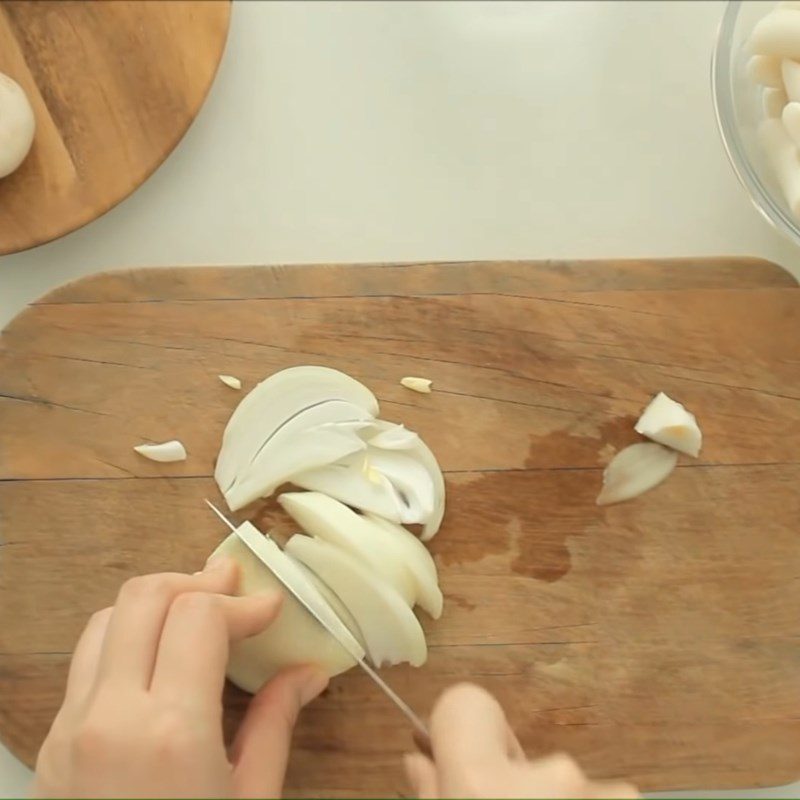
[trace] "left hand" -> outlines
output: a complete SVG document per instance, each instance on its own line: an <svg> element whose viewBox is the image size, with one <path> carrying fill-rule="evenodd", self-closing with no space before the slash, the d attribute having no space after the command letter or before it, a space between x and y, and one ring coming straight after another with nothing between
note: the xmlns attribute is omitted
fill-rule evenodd
<svg viewBox="0 0 800 800"><path fill-rule="evenodd" d="M300 709L327 686L327 675L312 666L294 667L275 676L252 701L230 754L226 752L222 731L222 693L230 641L259 633L278 615L283 595L232 597L237 581L237 565L228 559L218 557L197 575L167 573L133 578L122 586L114 606L94 614L80 638L71 663L64 702L39 753L32 793L37 797L277 797L281 793L293 728Z"/></svg>

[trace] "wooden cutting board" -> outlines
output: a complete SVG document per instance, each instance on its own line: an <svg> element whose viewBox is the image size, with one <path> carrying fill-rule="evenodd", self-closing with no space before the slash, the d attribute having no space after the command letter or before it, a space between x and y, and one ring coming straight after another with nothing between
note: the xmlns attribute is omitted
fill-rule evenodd
<svg viewBox="0 0 800 800"><path fill-rule="evenodd" d="M375 390L385 416L421 432L446 471L449 504L444 526L432 543L447 603L440 621L423 620L431 650L426 667L388 669L387 678L414 707L426 712L441 689L457 680L475 680L498 694L530 755L565 748L595 777L628 776L647 789L750 786L783 783L800 777L800 342L800 295L790 277L762 261L714 260L695 262L518 263L138 270L94 276L58 290L20 315L0 337L0 729L9 747L30 765L59 703L71 650L89 613L112 602L122 581L141 572L197 569L225 533L201 500L220 497L210 474L224 423L241 396L219 383L217 373L237 374L247 387L289 364L322 363L345 370ZM350 671L302 716L288 779L291 794L372 797L405 791L398 756L411 747L408 726L362 674ZM696 412L706 437L701 459L685 459L665 484L635 501L603 509L595 506L603 466L614 452L637 439L632 424L650 396L663 389ZM191 457L178 465L156 465L133 454L133 444L176 437L185 441ZM434 379L432 395L415 395L397 384L408 373ZM281 520L266 503L240 513L263 527ZM227 725L233 726L247 698L230 690Z"/></svg>
<svg viewBox="0 0 800 800"><path fill-rule="evenodd" d="M97 218L133 192L169 155L198 113L213 80L226 42L230 12L230 0L116 0L112 3L89 0L1 0L0 5L0 70L15 79L27 93L35 111L37 131L32 151L18 171L0 181L0 255L26 249L61 236Z"/></svg>

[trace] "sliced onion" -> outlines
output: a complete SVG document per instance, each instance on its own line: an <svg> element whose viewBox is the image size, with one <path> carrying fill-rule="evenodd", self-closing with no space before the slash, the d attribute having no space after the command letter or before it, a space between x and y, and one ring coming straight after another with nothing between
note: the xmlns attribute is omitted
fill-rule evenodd
<svg viewBox="0 0 800 800"><path fill-rule="evenodd" d="M359 510L378 515L396 523L423 524L422 541L428 541L439 529L445 511L445 488L443 476L436 459L422 440L418 439L412 448L400 451L384 450L370 446L366 451L352 454L331 465L293 476L291 482L302 488L323 493Z"/></svg>
<svg viewBox="0 0 800 800"><path fill-rule="evenodd" d="M366 419L372 418L378 413L378 404L373 394L359 382L339 371L323 367L307 366L287 369L274 374L259 384L244 397L235 410L226 426L214 476L223 493L228 491L280 428L297 415L311 408L333 400L342 401L358 408Z"/></svg>
<svg viewBox="0 0 800 800"><path fill-rule="evenodd" d="M241 470L233 484L224 494L229 507L234 511L261 497L269 496L281 484L292 479L294 475L334 462L367 448L355 428L330 424L334 420L351 422L367 412L347 402L332 400L314 406L301 412L286 422L257 453L248 467Z"/></svg>
<svg viewBox="0 0 800 800"><path fill-rule="evenodd" d="M435 492L432 478L425 466L414 456L413 452L405 451L384 450L369 446L364 457L368 460L370 468L387 478L404 500L404 512L401 516L401 521L409 523L423 523L430 519L436 504Z"/></svg>
<svg viewBox="0 0 800 800"><path fill-rule="evenodd" d="M294 475L290 481L299 487L325 494L355 508L373 513L399 523L403 516L403 502L397 491L388 479L379 473L369 474L363 453L357 453L346 457L334 464Z"/></svg>
<svg viewBox="0 0 800 800"><path fill-rule="evenodd" d="M367 439L367 443L372 446L377 448L393 450L402 450L409 449L416 445L419 440L418 434L405 428L403 425L397 425L377 420L369 430L371 431L375 429L379 431Z"/></svg>
<svg viewBox="0 0 800 800"><path fill-rule="evenodd" d="M338 547L349 553L371 568L381 578L391 585L410 606L416 603L416 583L406 563L405 553L392 545L386 546L386 539L374 530L373 524L340 502L326 495L316 492L294 492L281 494L277 501L307 534Z"/></svg>
<svg viewBox="0 0 800 800"><path fill-rule="evenodd" d="M303 564L293 559L295 565L313 585L331 608L332 611L338 616L358 642L363 650L365 647L363 636L355 619L341 600L316 574Z"/></svg>
<svg viewBox="0 0 800 800"><path fill-rule="evenodd" d="M679 453L656 443L636 443L620 451L607 466L603 475L603 487L596 501L598 505L607 505L620 502L634 498L653 488L666 479L676 466Z"/></svg>
<svg viewBox="0 0 800 800"><path fill-rule="evenodd" d="M414 578L416 586L416 602L435 619L440 618L443 608L443 596L438 583L438 572L433 558L428 550L420 540L404 527L386 519L372 515L365 515L364 519L373 524L372 535L380 538L382 546L388 554L399 548L402 552L401 559Z"/></svg>
<svg viewBox="0 0 800 800"><path fill-rule="evenodd" d="M407 662L414 666L421 666L427 659L427 649L423 631L414 614L396 591L353 557L339 548L325 542L302 535L295 535L286 544L286 552L308 567L338 595L354 616L364 637L369 658L376 667Z"/></svg>

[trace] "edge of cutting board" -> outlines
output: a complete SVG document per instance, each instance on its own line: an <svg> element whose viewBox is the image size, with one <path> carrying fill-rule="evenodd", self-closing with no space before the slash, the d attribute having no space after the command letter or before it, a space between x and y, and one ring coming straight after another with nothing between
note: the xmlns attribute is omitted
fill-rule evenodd
<svg viewBox="0 0 800 800"><path fill-rule="evenodd" d="M399 295L427 295L482 292L529 296L543 292L564 291L701 289L708 288L797 288L798 282L786 269L761 257L714 257L657 259L541 260L373 262L350 264L342 279L342 263L329 263L226 266L222 265L172 266L110 269L83 276L58 287L30 305L111 302L139 302L340 296L359 297L395 293Z"/></svg>

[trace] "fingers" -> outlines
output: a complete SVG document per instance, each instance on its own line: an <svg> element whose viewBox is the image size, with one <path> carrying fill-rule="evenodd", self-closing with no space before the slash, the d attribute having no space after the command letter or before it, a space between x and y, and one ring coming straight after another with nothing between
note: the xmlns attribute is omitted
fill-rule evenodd
<svg viewBox="0 0 800 800"><path fill-rule="evenodd" d="M236 797L279 797L282 788L294 726L300 709L320 694L328 684L328 676L316 667L308 665L284 670L266 684L252 701L234 743L231 754L235 765Z"/></svg>
<svg viewBox="0 0 800 800"><path fill-rule="evenodd" d="M195 592L180 594L174 601L169 610L159 645L150 690L156 696L161 696L167 701L205 712L219 708L229 652L229 642L259 633L278 615L283 598L280 592L242 597L234 597Z"/></svg>
<svg viewBox="0 0 800 800"><path fill-rule="evenodd" d="M434 708L430 722L430 730L433 752L437 766L440 783L444 785L456 785L466 765L502 763L509 759L509 728L504 712L494 697L480 687L470 684L459 684L444 692Z"/></svg>
<svg viewBox="0 0 800 800"><path fill-rule="evenodd" d="M176 573L169 573L141 576L127 581L120 590L108 627L100 659L97 681L105 683L138 687L144 690L149 686L163 627L172 602L180 594L187 592L202 592L229 594L235 590L238 573L236 564L228 558L218 558L208 563L204 571L192 576Z"/></svg>
<svg viewBox="0 0 800 800"><path fill-rule="evenodd" d="M425 800L431 800L439 796L436 772L436 768L431 760L420 753L410 753L404 755L404 765L406 776L415 797Z"/></svg>
<svg viewBox="0 0 800 800"><path fill-rule="evenodd" d="M80 637L73 654L68 675L64 701L62 709L66 714L83 706L88 698L95 680L104 639L113 608L109 607L92 615Z"/></svg>

